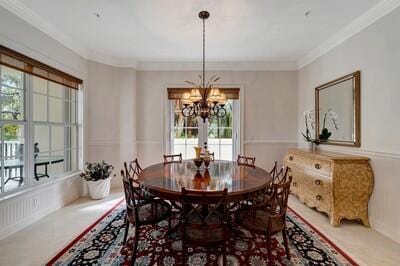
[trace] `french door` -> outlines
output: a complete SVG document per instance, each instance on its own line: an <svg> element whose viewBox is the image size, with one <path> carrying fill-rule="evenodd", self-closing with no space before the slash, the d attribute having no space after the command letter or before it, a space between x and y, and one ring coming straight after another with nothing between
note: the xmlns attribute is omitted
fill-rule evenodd
<svg viewBox="0 0 400 266"><path fill-rule="evenodd" d="M199 118L187 118L182 115L180 100L170 100L169 112L170 116L169 122L170 126L168 151L172 154L177 154L182 153L183 159L189 159L194 158L195 154L194 147L199 146L203 147L207 144L209 151L215 153L215 160L235 160L239 151L239 113L239 100L228 100L225 106L227 113L223 118L219 118L213 117L205 122Z"/></svg>

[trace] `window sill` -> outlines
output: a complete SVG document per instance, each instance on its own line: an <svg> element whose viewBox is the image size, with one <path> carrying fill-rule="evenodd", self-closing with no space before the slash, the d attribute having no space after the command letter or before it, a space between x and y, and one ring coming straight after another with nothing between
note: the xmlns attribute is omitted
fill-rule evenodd
<svg viewBox="0 0 400 266"><path fill-rule="evenodd" d="M4 195L0 195L0 203L7 200L38 190L64 181L69 179L73 179L80 178L79 175L83 171L75 171L77 172L73 172L61 177L55 178L46 182L44 182L37 184L29 185L17 190L4 193L2 194Z"/></svg>

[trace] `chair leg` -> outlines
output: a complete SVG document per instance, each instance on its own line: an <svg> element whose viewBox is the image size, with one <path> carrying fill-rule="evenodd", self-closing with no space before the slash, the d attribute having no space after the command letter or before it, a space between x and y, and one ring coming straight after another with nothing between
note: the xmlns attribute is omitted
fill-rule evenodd
<svg viewBox="0 0 400 266"><path fill-rule="evenodd" d="M135 228L135 240L132 254L131 261L131 265L133 266L135 263L136 258L137 254L137 250L139 241L139 226L136 225Z"/></svg>
<svg viewBox="0 0 400 266"><path fill-rule="evenodd" d="M172 228L172 214L170 218L169 216L168 223L168 232L171 232Z"/></svg>
<svg viewBox="0 0 400 266"><path fill-rule="evenodd" d="M127 215L125 218L125 231L123 241L123 245L126 245L127 238L129 230L130 224L127 218Z"/></svg>
<svg viewBox="0 0 400 266"><path fill-rule="evenodd" d="M271 237L269 233L268 232L266 236L267 240L267 244L268 256L268 265L273 265L272 262L272 252L271 247L272 249L271 242Z"/></svg>
<svg viewBox="0 0 400 266"><path fill-rule="evenodd" d="M288 244L287 232L286 227L282 230L282 234L285 248L286 254L286 255L289 261L291 259L290 254L290 252Z"/></svg>
<svg viewBox="0 0 400 266"><path fill-rule="evenodd" d="M182 265L186 265L186 247L185 242L182 238Z"/></svg>
<svg viewBox="0 0 400 266"><path fill-rule="evenodd" d="M223 266L226 266L227 265L226 252L226 242L224 242L223 249Z"/></svg>

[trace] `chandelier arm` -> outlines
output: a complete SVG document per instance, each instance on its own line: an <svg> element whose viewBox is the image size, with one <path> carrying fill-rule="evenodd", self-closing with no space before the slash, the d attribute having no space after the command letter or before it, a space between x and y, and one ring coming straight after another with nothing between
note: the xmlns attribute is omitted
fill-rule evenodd
<svg viewBox="0 0 400 266"><path fill-rule="evenodd" d="M226 114L227 113L225 107L219 107L218 110L217 117L220 118L224 117ZM224 112L221 112L222 111Z"/></svg>

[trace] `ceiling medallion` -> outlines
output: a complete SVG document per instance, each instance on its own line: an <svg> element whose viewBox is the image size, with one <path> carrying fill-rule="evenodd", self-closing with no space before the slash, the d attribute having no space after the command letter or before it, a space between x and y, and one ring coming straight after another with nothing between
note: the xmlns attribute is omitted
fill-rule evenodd
<svg viewBox="0 0 400 266"><path fill-rule="evenodd" d="M225 105L227 100L225 94L220 92L220 90L214 85L221 77L212 76L206 84L205 79L205 20L210 16L209 12L205 11L201 11L199 14L199 18L203 20L203 56L202 75L198 75L201 81L200 85L190 81L184 81L193 86L190 92L183 93L182 100L182 112L183 116L188 117L194 117L198 116L202 118L204 122L212 116L220 117L224 117L226 113Z"/></svg>

